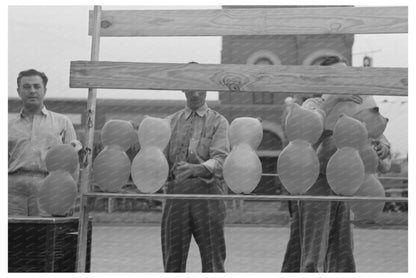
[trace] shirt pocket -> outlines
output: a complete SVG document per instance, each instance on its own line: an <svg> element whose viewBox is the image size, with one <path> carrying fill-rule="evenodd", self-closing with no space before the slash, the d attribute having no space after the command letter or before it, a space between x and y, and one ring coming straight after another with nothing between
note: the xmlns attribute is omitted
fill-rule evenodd
<svg viewBox="0 0 416 278"><path fill-rule="evenodd" d="M212 138L210 137L203 137L199 142L197 149L198 156L202 158L205 161L209 159L209 151L211 146L212 140Z"/></svg>

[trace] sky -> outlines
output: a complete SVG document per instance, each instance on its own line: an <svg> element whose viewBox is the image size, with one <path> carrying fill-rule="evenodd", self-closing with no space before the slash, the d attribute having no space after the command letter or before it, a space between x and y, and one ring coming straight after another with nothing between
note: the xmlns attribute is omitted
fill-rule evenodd
<svg viewBox="0 0 416 278"><path fill-rule="evenodd" d="M16 88L16 76L22 69L35 68L45 72L49 78L47 98L87 98L87 89L75 89L69 88L69 65L72 60L90 60L91 38L88 34L88 13L94 6L57 6L8 6L8 97L17 97ZM216 64L221 62L221 37L181 37L159 38L155 37L113 38L101 38L99 60L116 61L184 63L191 61ZM374 67L408 67L408 34L395 34L393 35L356 35L353 49L353 66L361 66L363 56L368 55L373 57ZM408 138L408 128L407 97L390 97L380 96L376 98L382 114L390 119L385 135L391 141L393 150L403 156L407 154ZM98 98L113 98L184 99L182 92L168 91L108 90L98 89ZM219 5L213 6L108 6L104 5L102 9L199 9L220 9ZM207 99L214 100L218 98L218 92L208 92Z"/></svg>

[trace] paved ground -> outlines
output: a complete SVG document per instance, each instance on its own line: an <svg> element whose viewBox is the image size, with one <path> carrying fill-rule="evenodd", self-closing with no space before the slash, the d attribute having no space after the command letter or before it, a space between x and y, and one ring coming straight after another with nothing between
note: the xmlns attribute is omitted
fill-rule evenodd
<svg viewBox="0 0 416 278"><path fill-rule="evenodd" d="M94 226L92 244L92 272L163 272L162 263L160 237L160 228L156 225L151 226ZM226 272L279 272L282 263L289 232L288 227L262 227L232 226L226 228L227 255ZM358 272L408 272L408 229L355 229L354 233L355 249L355 256ZM200 272L201 268L199 254L196 244L192 241L187 267L187 272Z"/></svg>

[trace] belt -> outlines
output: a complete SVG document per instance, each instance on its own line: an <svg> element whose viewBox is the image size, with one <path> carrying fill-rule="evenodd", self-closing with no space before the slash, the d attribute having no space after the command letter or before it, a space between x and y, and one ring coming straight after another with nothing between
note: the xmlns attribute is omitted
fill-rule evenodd
<svg viewBox="0 0 416 278"><path fill-rule="evenodd" d="M42 176L44 177L48 175L48 172L41 171L29 170L22 169L18 169L18 170L11 172L8 173L8 175L23 175L38 176Z"/></svg>

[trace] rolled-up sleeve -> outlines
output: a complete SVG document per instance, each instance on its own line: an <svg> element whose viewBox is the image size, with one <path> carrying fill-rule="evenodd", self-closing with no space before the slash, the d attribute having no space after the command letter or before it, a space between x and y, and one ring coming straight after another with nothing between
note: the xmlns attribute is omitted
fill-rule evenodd
<svg viewBox="0 0 416 278"><path fill-rule="evenodd" d="M71 121L68 119L66 119L65 126L64 143L70 143L72 140L76 140L76 133L73 126Z"/></svg>
<svg viewBox="0 0 416 278"><path fill-rule="evenodd" d="M209 149L209 153L210 159L209 159L201 164L206 167L213 175L219 178L222 178L222 169L224 161L228 154L230 150L230 146L228 138L228 132L229 126L228 122L222 115L219 119L215 132L213 135L211 145Z"/></svg>
<svg viewBox="0 0 416 278"><path fill-rule="evenodd" d="M81 143L77 138L77 136L75 130L71 121L69 120L71 119L66 118L65 123L65 133L63 139L63 143L66 144L73 144L77 147L79 148L79 145L82 149L82 145Z"/></svg>

